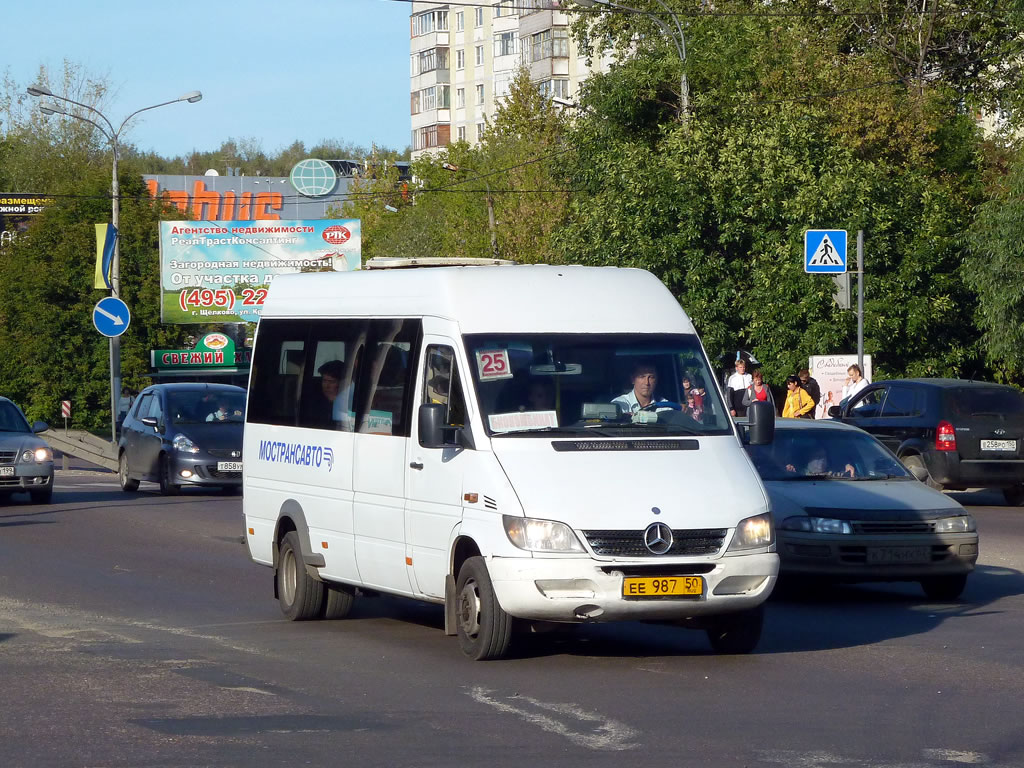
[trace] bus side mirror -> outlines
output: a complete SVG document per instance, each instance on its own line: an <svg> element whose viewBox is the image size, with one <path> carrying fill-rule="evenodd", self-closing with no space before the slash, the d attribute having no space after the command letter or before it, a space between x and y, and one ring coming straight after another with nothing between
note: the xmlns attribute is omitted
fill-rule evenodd
<svg viewBox="0 0 1024 768"><path fill-rule="evenodd" d="M418 413L419 443L423 447L436 449L455 446L472 447L471 442L463 439L463 427L447 424L447 406L442 404L434 403L420 405Z"/></svg>
<svg viewBox="0 0 1024 768"><path fill-rule="evenodd" d="M773 442L775 429L775 412L774 405L766 401L754 401L747 410L749 445L766 445Z"/></svg>

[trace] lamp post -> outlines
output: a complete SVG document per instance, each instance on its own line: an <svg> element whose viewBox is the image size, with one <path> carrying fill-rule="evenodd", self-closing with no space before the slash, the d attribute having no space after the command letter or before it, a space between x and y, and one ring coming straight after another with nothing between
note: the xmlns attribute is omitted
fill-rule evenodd
<svg viewBox="0 0 1024 768"><path fill-rule="evenodd" d="M673 28L656 13L627 6L612 0L576 0L578 5L588 8L602 6L621 10L651 18L663 33L674 45L681 63L680 98L679 118L685 125L688 121L689 111L689 88L686 73L686 48L685 37L681 23L677 14L668 6L664 0L653 0L671 19Z"/></svg>
<svg viewBox="0 0 1024 768"><path fill-rule="evenodd" d="M98 129L111 146L113 157L112 180L112 226L119 231L119 189L118 168L120 135L129 120L142 112L180 102L196 103L202 99L201 91L192 91L175 99L138 109L127 116L116 130L109 119L94 107L54 93L44 86L32 86L27 89L28 94L35 97L45 97L75 105L90 111L103 121L105 127L89 117L60 109L55 103L44 103L39 107L45 115L58 114L88 122ZM118 336L111 336L110 342L112 442L117 442L117 425L118 409L121 393L120 350L120 340ZM119 234L114 242L110 277L112 296L120 299L119 250Z"/></svg>
<svg viewBox="0 0 1024 768"><path fill-rule="evenodd" d="M487 192L487 203L491 250L494 259L499 259L499 254L496 236L496 230L491 190L486 178L480 176L479 178L485 185ZM456 172L462 170L474 173L479 173L473 169L463 166L457 166L446 162L442 164L442 168L451 172Z"/></svg>

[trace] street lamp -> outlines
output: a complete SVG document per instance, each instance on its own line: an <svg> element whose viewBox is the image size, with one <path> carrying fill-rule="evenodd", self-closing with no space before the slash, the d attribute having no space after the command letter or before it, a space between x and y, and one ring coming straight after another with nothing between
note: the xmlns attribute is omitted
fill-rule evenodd
<svg viewBox="0 0 1024 768"><path fill-rule="evenodd" d="M54 93L45 86L32 86L27 89L28 94L35 97L45 97L75 105L90 111L100 118L107 127L86 116L63 110L54 103L44 103L39 106L44 115L58 114L88 122L99 130L111 146L113 155L112 186L112 226L119 231L119 191L118 168L120 134L131 119L142 112L180 102L196 103L202 99L201 91L191 91L175 99L138 109L127 116L116 130L109 119L94 107ZM120 354L120 338L113 335L110 339L112 442L117 442L117 420L121 389ZM119 299L120 287L119 262L119 235L114 241L110 278L113 296Z"/></svg>
<svg viewBox="0 0 1024 768"><path fill-rule="evenodd" d="M496 231L492 197L491 190L486 178L478 175L479 180L484 182L487 193L487 200L490 241L493 259L499 259L499 254L496 236ZM463 170L473 173L479 173L473 169L463 166L458 166L446 162L442 164L442 168L451 172L456 172Z"/></svg>
<svg viewBox="0 0 1024 768"><path fill-rule="evenodd" d="M681 64L680 97L680 108L679 115L682 122L687 124L689 113L689 90L686 72L686 48L684 32L678 15L662 0L653 1L672 19L674 30L656 13L627 6L612 0L576 0L578 5L588 8L600 6L617 9L649 17L655 22L666 37L670 39L676 49Z"/></svg>

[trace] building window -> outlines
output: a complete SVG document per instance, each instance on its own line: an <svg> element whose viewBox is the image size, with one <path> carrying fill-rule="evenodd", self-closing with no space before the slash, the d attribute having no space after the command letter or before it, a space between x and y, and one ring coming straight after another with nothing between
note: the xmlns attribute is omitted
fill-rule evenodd
<svg viewBox="0 0 1024 768"><path fill-rule="evenodd" d="M448 10L438 10L424 13L413 16L412 25L412 32L413 36L417 36L430 33L436 31L448 31Z"/></svg>
<svg viewBox="0 0 1024 768"><path fill-rule="evenodd" d="M481 122L477 124L476 128L477 130L477 141L481 141L485 130L485 123Z"/></svg>
<svg viewBox="0 0 1024 768"><path fill-rule="evenodd" d="M427 88L422 91L422 110L432 110L437 108L436 97L436 88L432 86Z"/></svg>
<svg viewBox="0 0 1024 768"><path fill-rule="evenodd" d="M448 70L448 48L437 48L424 51L419 53L414 64L414 74L420 74L440 69L443 70Z"/></svg>
<svg viewBox="0 0 1024 768"><path fill-rule="evenodd" d="M465 57L463 48L456 51L456 70L463 70L465 63Z"/></svg>
<svg viewBox="0 0 1024 768"><path fill-rule="evenodd" d="M494 50L493 55L496 57L514 55L516 46L516 32L505 32L494 36Z"/></svg>
<svg viewBox="0 0 1024 768"><path fill-rule="evenodd" d="M554 57L569 58L569 39L567 27L555 27L553 30L553 55Z"/></svg>
<svg viewBox="0 0 1024 768"><path fill-rule="evenodd" d="M438 146L437 137L437 124L418 129L415 133L415 150L421 150Z"/></svg>
<svg viewBox="0 0 1024 768"><path fill-rule="evenodd" d="M457 129L457 137L458 141L466 141L466 130L465 126L459 126Z"/></svg>
<svg viewBox="0 0 1024 768"><path fill-rule="evenodd" d="M465 88L458 88L456 92L456 108L462 109L466 107L465 100Z"/></svg>
<svg viewBox="0 0 1024 768"><path fill-rule="evenodd" d="M565 99L569 99L569 79L556 79L543 80L538 85L538 89L543 96L547 98L555 97Z"/></svg>
<svg viewBox="0 0 1024 768"><path fill-rule="evenodd" d="M493 5L494 10L493 14L495 18L512 16L516 15L517 7L515 0L501 0Z"/></svg>
<svg viewBox="0 0 1024 768"><path fill-rule="evenodd" d="M475 49L475 62L476 66L483 66L484 62L484 50L482 45L478 45Z"/></svg>
<svg viewBox="0 0 1024 768"><path fill-rule="evenodd" d="M416 91L411 94L411 114L415 115L421 112L421 91Z"/></svg>
<svg viewBox="0 0 1024 768"><path fill-rule="evenodd" d="M531 40L531 61L535 62L551 56L552 46L551 29L532 35Z"/></svg>
<svg viewBox="0 0 1024 768"><path fill-rule="evenodd" d="M439 85L437 88L437 109L450 109L450 85Z"/></svg>
<svg viewBox="0 0 1024 768"><path fill-rule="evenodd" d="M484 102L484 85L479 83L476 87L476 104L481 106Z"/></svg>
<svg viewBox="0 0 1024 768"><path fill-rule="evenodd" d="M463 31L465 27L464 22L464 12L461 11L456 13L456 31Z"/></svg>
<svg viewBox="0 0 1024 768"><path fill-rule="evenodd" d="M483 27L483 8L475 8L475 27Z"/></svg>

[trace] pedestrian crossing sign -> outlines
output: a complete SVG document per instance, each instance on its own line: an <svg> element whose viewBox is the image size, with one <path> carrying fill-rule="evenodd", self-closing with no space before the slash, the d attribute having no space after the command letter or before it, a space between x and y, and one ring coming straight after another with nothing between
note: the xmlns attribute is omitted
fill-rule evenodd
<svg viewBox="0 0 1024 768"><path fill-rule="evenodd" d="M805 273L835 274L847 273L847 232L843 230L806 230L805 235Z"/></svg>

